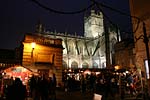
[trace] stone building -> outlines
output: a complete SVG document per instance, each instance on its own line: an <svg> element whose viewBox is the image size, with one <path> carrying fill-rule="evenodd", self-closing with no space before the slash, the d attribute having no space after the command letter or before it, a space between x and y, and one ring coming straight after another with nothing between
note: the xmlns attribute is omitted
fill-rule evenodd
<svg viewBox="0 0 150 100"><path fill-rule="evenodd" d="M147 58L147 52L145 44L143 40L145 39L143 38L147 39L144 36L144 32L143 27L144 29L143 23L145 23L146 30L146 34L148 38L150 35L150 13L149 8L150 8L149 6L150 2L149 0L145 0L144 2L140 0L130 0L130 5L131 15L135 17L132 17L132 22L134 35L135 39L134 37L135 43L136 61L136 66L142 70L143 71L145 71L145 65L144 61L145 62ZM147 40L148 44L149 49L150 47L149 42ZM150 53L150 50L148 50L149 51Z"/></svg>
<svg viewBox="0 0 150 100"><path fill-rule="evenodd" d="M150 95L150 69L149 64L150 66L150 60L148 64L148 59L150 59L149 57L150 55L149 56L150 48L149 50L150 46L149 42L150 32L150 5L149 7L150 1L148 0L143 0L145 1L137 0L131 0L129 1L130 5L130 8L132 19L133 33L134 31L135 50L136 54L135 56L135 60L137 68L141 69L145 76L147 80L148 84L147 87L148 85L149 97Z"/></svg>
<svg viewBox="0 0 150 100"><path fill-rule="evenodd" d="M123 40L119 42L118 41L115 45L115 62L116 60L115 64L119 66L121 70L122 69L128 69L126 70L133 69L135 66L135 49L134 40L132 39L127 39Z"/></svg>
<svg viewBox="0 0 150 100"><path fill-rule="evenodd" d="M107 64L112 65L114 57L114 44L118 41L120 41L120 34L118 35L116 31L116 29L110 28L107 29L107 32L105 31L103 15L101 12L96 12L95 10L91 10L91 12L89 16L85 16L84 19L84 36L80 36L75 33L71 35L66 32L66 33L51 32L47 31L41 32L42 26L40 29L41 24L40 23L38 29L36 29L38 33L40 33L45 37L55 38L53 39L61 38L62 40L62 44L64 48L63 53L63 69L69 69L88 68L98 68L102 69L108 67ZM107 45L107 47L106 48L106 43ZM109 49L107 48L108 47L109 47ZM107 34L107 38L106 36Z"/></svg>
<svg viewBox="0 0 150 100"><path fill-rule="evenodd" d="M57 81L58 83L62 83L62 61L63 53L62 40L57 38L57 39L52 38L44 37L44 35L31 33L26 33L23 40L22 50L22 66L31 70L35 73L41 75L46 75L48 77L52 77L53 72L55 75L56 73Z"/></svg>

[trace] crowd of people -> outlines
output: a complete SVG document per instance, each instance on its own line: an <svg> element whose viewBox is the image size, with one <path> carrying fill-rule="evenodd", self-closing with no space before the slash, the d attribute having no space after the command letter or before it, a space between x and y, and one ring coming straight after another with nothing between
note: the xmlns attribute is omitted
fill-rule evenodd
<svg viewBox="0 0 150 100"><path fill-rule="evenodd" d="M102 95L102 100L106 100L110 98L115 98L117 99L119 97L124 98L126 90L128 93L134 96L140 92L137 85L144 85L142 84L138 84L141 83L141 82L139 74L137 70L133 71L135 72L129 72L125 74L123 73L117 73L109 71L99 73L99 74L94 73L94 72L90 74L85 74L81 73L79 80L76 80L74 75L71 76L67 75L64 81L64 87L63 87L66 92L71 92L75 90L80 90L83 95L87 93L88 92L94 93ZM30 97L34 100L56 100L56 87L57 83L55 74L54 73L52 77L48 77L45 75L40 76L36 76L32 75L32 76L29 80L27 86L23 84L21 80L19 78L15 78L15 80L14 80L11 78L12 81L6 86L8 87L4 89L5 91L5 95L7 100L24 100L28 97Z"/></svg>
<svg viewBox="0 0 150 100"><path fill-rule="evenodd" d="M113 97L117 94L118 94L119 90L119 79L118 75L114 75L114 74L110 72L97 74L93 72L94 73L88 74L84 74L82 73L79 79L80 80L75 80L75 79L74 75L70 76L68 75L65 81L64 80L65 84L65 88L70 92L75 90L79 90L79 88L81 92L84 96L87 92L95 93L103 95L103 99L105 96L106 98L110 96L109 95Z"/></svg>
<svg viewBox="0 0 150 100"><path fill-rule="evenodd" d="M92 92L98 94L102 95L102 98L105 100L107 100L108 97L114 97L118 94L119 90L119 80L118 76L108 72L109 73L103 73L96 75L97 74L85 75L86 76L82 75L81 80L81 91L83 94L87 92L86 91Z"/></svg>
<svg viewBox="0 0 150 100"><path fill-rule="evenodd" d="M120 72L120 73L112 71L108 71L102 72L99 74L94 73L94 72L90 74L85 74L81 73L80 78L79 80L75 80L75 79L74 75L70 76L68 74L68 76L65 81L65 87L69 92L76 89L76 88L80 89L82 94L84 94L88 92L96 93L102 95L102 98L105 100L106 100L110 97L111 98L124 98L124 97L126 94L127 93L131 95L132 96L137 96L142 91L142 86L144 83L142 85L141 80L142 82L140 74L137 69L132 70L134 71ZM77 84L77 85L74 84L78 83ZM138 87L139 86L141 87Z"/></svg>
<svg viewBox="0 0 150 100"><path fill-rule="evenodd" d="M32 76L29 80L27 85L24 85L20 78L15 78L15 80L11 79L11 83L12 84L8 83L6 88L5 86L4 93L6 100L26 100L28 98L32 98L34 100L56 100L56 85L57 83L55 74L54 73L52 77L47 77L46 75L38 76L32 75Z"/></svg>
<svg viewBox="0 0 150 100"><path fill-rule="evenodd" d="M55 74L53 74L53 77L45 77L47 76L40 77L36 77L33 75L29 81L30 90L29 97L30 95L33 99L34 100L52 100L50 99L55 100L56 98L56 87L57 83Z"/></svg>
<svg viewBox="0 0 150 100"><path fill-rule="evenodd" d="M6 97L6 100L25 100L27 92L26 87L27 86L23 85L21 80L19 79L21 78L16 78L12 84L10 86L9 84L5 91L6 95L5 93Z"/></svg>

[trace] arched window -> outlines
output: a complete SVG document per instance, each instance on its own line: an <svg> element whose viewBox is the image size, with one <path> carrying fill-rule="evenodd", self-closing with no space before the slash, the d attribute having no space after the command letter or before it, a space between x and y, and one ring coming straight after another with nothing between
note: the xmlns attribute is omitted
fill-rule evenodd
<svg viewBox="0 0 150 100"><path fill-rule="evenodd" d="M98 65L95 61L93 64L93 68L98 68Z"/></svg>
<svg viewBox="0 0 150 100"><path fill-rule="evenodd" d="M112 38L111 42L110 46L111 44L110 48L113 54L114 52L114 47L117 41L115 38Z"/></svg>
<svg viewBox="0 0 150 100"><path fill-rule="evenodd" d="M73 61L71 65L72 70L73 69L77 69L78 67L78 63L75 61Z"/></svg>
<svg viewBox="0 0 150 100"><path fill-rule="evenodd" d="M85 62L82 64L82 68L89 68L89 67L88 63Z"/></svg>

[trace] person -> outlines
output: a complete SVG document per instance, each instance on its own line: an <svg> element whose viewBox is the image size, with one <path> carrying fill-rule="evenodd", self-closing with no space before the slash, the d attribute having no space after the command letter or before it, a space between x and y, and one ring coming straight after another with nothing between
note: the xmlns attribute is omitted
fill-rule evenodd
<svg viewBox="0 0 150 100"><path fill-rule="evenodd" d="M52 81L52 85L54 88L55 90L57 83L57 82L55 74L53 74Z"/></svg>
<svg viewBox="0 0 150 100"><path fill-rule="evenodd" d="M93 92L95 91L96 77L97 76L93 74L93 72L90 76L89 83L90 81L90 91Z"/></svg>
<svg viewBox="0 0 150 100"><path fill-rule="evenodd" d="M134 79L131 73L130 72L128 76L127 74L127 82L129 85L130 94L135 95L136 91L135 92Z"/></svg>
<svg viewBox="0 0 150 100"><path fill-rule="evenodd" d="M81 77L81 90L82 94L85 94L86 90L86 80L83 74Z"/></svg>
<svg viewBox="0 0 150 100"><path fill-rule="evenodd" d="M52 77L49 77L48 80L48 96L49 94L48 98L51 99L52 95Z"/></svg>
<svg viewBox="0 0 150 100"><path fill-rule="evenodd" d="M112 90L111 83L112 73L111 72L107 72L104 76L105 77L104 90L104 97L103 95L102 100L108 100L114 97L113 91Z"/></svg>
<svg viewBox="0 0 150 100"><path fill-rule="evenodd" d="M49 86L48 80L46 75L44 75L43 74L42 79L40 83L40 87L41 95L41 100L48 100L49 93L49 89L48 84Z"/></svg>
<svg viewBox="0 0 150 100"><path fill-rule="evenodd" d="M20 78L16 78L14 82L11 86L8 87L8 94L6 96L6 100L25 100L25 99L27 95L27 93L26 86L22 84L22 80L21 82Z"/></svg>
<svg viewBox="0 0 150 100"><path fill-rule="evenodd" d="M102 73L99 77L99 86L98 84L99 92L100 94L104 95L105 89L106 80L103 74Z"/></svg>
<svg viewBox="0 0 150 100"><path fill-rule="evenodd" d="M34 98L35 96L36 83L36 79L34 75L32 75L32 76L29 80L30 93L30 96Z"/></svg>
<svg viewBox="0 0 150 100"><path fill-rule="evenodd" d="M65 92L68 92L68 77L70 76L66 75L64 77L64 88Z"/></svg>
<svg viewBox="0 0 150 100"><path fill-rule="evenodd" d="M36 80L36 85L35 83L36 87L35 85L35 90L33 98L33 100L40 100L41 96L41 76L38 76Z"/></svg>
<svg viewBox="0 0 150 100"><path fill-rule="evenodd" d="M57 82L55 74L53 72L52 83L52 99L55 100L56 100L56 88Z"/></svg>

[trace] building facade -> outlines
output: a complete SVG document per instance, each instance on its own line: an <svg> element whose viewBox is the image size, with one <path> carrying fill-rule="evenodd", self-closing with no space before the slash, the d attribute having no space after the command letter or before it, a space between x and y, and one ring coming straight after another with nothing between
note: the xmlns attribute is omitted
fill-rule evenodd
<svg viewBox="0 0 150 100"><path fill-rule="evenodd" d="M133 33L134 31L135 49L136 54L135 56L136 64L137 68L138 68L144 72L144 75L147 80L148 92L150 97L150 66L149 68L150 64L150 61L148 61L150 54L149 55L150 49L149 50L150 46L149 42L150 30L150 5L149 7L150 1L148 0L143 0L145 1L137 0L130 0L129 2L130 4L131 16L134 16L132 17Z"/></svg>
<svg viewBox="0 0 150 100"><path fill-rule="evenodd" d="M147 37L149 37L150 35L150 14L149 7L150 1L148 0L146 0L143 2L139 0L130 0L130 5L131 15L136 17L132 17L132 21L134 36L135 44L136 60L136 66L140 68L143 71L145 71L145 63L144 63L147 58L147 54L145 42L148 42L148 47L150 48L149 42L147 41L144 42L144 39L146 39L144 36L144 32L143 27L144 29L143 23L145 23L146 32L145 32ZM150 53L150 50L148 50L149 51Z"/></svg>
<svg viewBox="0 0 150 100"><path fill-rule="evenodd" d="M122 40L122 41L115 44L115 62L116 60L115 64L119 66L121 70L122 69L126 69L127 70L134 69L135 65L135 47L133 39L124 39L126 40Z"/></svg>
<svg viewBox="0 0 150 100"><path fill-rule="evenodd" d="M44 37L44 35L37 34L31 33L26 33L24 38L22 46L23 50L22 59L22 66L28 69L32 70L32 72L37 74L46 76L47 77L52 77L53 74L55 74L57 78L57 82L61 84L62 82L62 61L63 53L62 40L57 38L57 39L50 38L46 37Z"/></svg>
<svg viewBox="0 0 150 100"><path fill-rule="evenodd" d="M111 64L113 63L114 55L114 45L117 41L120 41L120 35L117 34L116 31L109 28L108 27L108 31L106 34L104 27L104 23L103 14L100 12L95 12L95 10L91 10L90 16L84 17L84 36L80 36L76 33L73 35L68 34L67 32L65 33L50 32L44 31L46 32L41 32L42 27L39 26L37 30L39 30L38 32L42 34L44 37L57 38L55 39L60 38L62 39L62 44L64 48L63 53L63 69L69 69L88 68L101 68L99 69L107 68L107 61L106 59L108 54L109 63ZM109 48L107 54L106 51L106 42L108 43L107 45ZM106 39L106 35L107 33L108 37ZM119 40L118 40L117 36L119 36Z"/></svg>

